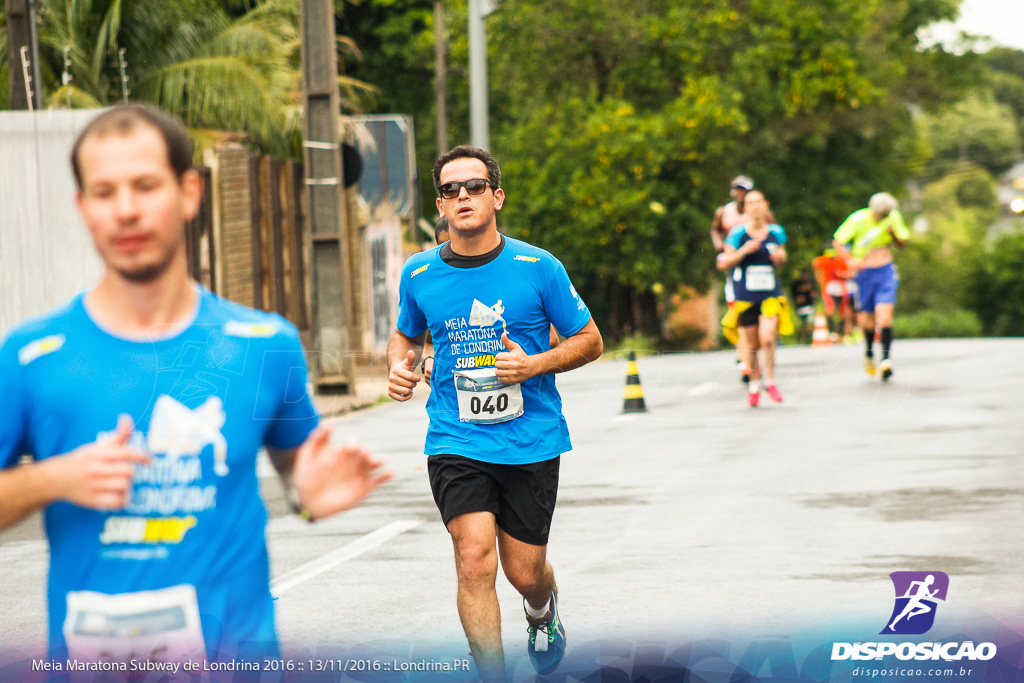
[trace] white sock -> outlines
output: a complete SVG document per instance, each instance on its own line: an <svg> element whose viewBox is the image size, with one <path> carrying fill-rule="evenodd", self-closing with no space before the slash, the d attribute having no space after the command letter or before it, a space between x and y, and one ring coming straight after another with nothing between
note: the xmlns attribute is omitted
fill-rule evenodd
<svg viewBox="0 0 1024 683"><path fill-rule="evenodd" d="M759 381L752 379L749 384L749 393L757 393L759 390Z"/></svg>
<svg viewBox="0 0 1024 683"><path fill-rule="evenodd" d="M538 609L534 609L524 597L524 604L527 615L531 618L536 619L544 618L548 613L550 609L550 596L548 600L542 608Z"/></svg>

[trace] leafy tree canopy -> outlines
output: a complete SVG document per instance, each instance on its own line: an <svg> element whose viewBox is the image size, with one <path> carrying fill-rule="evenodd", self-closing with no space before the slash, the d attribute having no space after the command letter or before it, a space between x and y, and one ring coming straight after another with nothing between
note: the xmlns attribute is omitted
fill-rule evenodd
<svg viewBox="0 0 1024 683"><path fill-rule="evenodd" d="M713 259L707 232L715 206L727 200L727 181L739 172L753 175L791 236L791 262L796 269L814 255L839 223L878 190L897 192L907 178L921 171L932 149L909 113L913 106L930 111L978 80L977 60L919 44L918 30L932 22L956 17L960 0L505 0L487 20L491 147L504 169L504 185L509 197L500 219L505 230L552 250L574 273L604 293L607 284L643 292L671 292L676 284L710 285ZM414 113L425 208L434 204L427 172L435 157L433 0L379 0L346 7L341 24L364 52L364 61L346 65L346 72L378 86L377 110ZM445 0L445 47L448 63L449 144L468 142L468 51L466 1Z"/></svg>
<svg viewBox="0 0 1024 683"><path fill-rule="evenodd" d="M209 137L213 131L243 131L257 148L283 156L301 156L301 82L298 19L301 0L37 0L42 86L46 106L75 108L107 106L123 99L119 51L124 50L130 99L155 103L180 116L201 140ZM367 87L353 79L339 78L343 103L350 109L358 107ZM5 82L0 107L7 104L6 30L0 31L0 68ZM339 40L340 50L352 47L344 38ZM65 70L65 53L71 65Z"/></svg>
<svg viewBox="0 0 1024 683"><path fill-rule="evenodd" d="M915 36L920 26L955 15L958 0L835 0L809 3L786 0L604 0L505 0L490 24L492 143L507 170L505 224L571 263L646 291L659 284L704 283L713 261L707 232L714 207L726 200L727 179L739 173L751 173L772 202L777 217L793 237L794 250L806 260L849 212L861 207L875 190L897 191L906 178L921 167L926 148L915 134L907 104L926 101L956 80L942 68L953 59L939 48L923 49Z"/></svg>
<svg viewBox="0 0 1024 683"><path fill-rule="evenodd" d="M961 101L934 114L926 114L922 121L925 133L934 151L934 157L929 163L929 170L933 176L948 173L961 163L970 161L979 164L997 176L1009 169L1021 155L1021 138L1015 115L1009 107L996 101L991 94L981 91L973 93Z"/></svg>
<svg viewBox="0 0 1024 683"><path fill-rule="evenodd" d="M1024 298L1024 278L1019 277L1024 270L1024 234L1010 233L1000 237L988 251L980 267L975 272L970 282L969 293L974 308L978 313L987 334L1002 336L1024 336L1024 308L1020 303Z"/></svg>

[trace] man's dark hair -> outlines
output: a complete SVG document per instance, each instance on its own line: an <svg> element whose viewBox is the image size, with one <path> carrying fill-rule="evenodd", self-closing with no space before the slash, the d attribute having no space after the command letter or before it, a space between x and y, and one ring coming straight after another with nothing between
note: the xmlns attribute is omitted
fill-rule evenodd
<svg viewBox="0 0 1024 683"><path fill-rule="evenodd" d="M176 177L180 180L188 170L192 169L193 144L183 125L175 118L158 108L142 104L119 104L102 113L90 121L77 137L74 143L71 154L71 165L78 189L82 190L83 184L79 159L80 147L87 138L96 135L102 136L112 133L123 135L130 133L136 126L147 125L156 129L164 140L170 165Z"/></svg>
<svg viewBox="0 0 1024 683"><path fill-rule="evenodd" d="M450 232L450 227L446 217L442 216L435 222L434 230L435 242L439 244L441 243L441 234L444 232Z"/></svg>
<svg viewBox="0 0 1024 683"><path fill-rule="evenodd" d="M492 192L500 187L500 169L497 162L488 151L469 145L460 145L441 155L434 164L433 171L433 180L436 192L440 195L440 177L441 171L445 165L452 161L463 158L473 158L482 161L487 169L489 182L491 186Z"/></svg>

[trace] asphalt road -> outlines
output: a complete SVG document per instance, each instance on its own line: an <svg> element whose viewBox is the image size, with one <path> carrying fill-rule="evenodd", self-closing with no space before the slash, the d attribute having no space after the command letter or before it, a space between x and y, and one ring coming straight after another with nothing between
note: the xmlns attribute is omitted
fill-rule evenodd
<svg viewBox="0 0 1024 683"><path fill-rule="evenodd" d="M1019 392L1024 385L1021 339L895 342L895 378L885 386L863 374L860 347L780 348L778 380L786 401L749 409L728 352L641 357L638 367L649 413L621 416L625 360L598 362L558 378L575 449L563 457L559 498L549 550L561 591L561 613L572 648L607 639L636 643L736 634L784 634L863 621L880 629L893 605L892 570L939 570L951 576L943 618L965 620L986 616L1021 627L1024 616L1024 554L1017 530L1024 513L1023 423ZM409 661L468 656L455 605L455 581L451 545L430 496L423 453L425 390L413 401L363 410L339 421L337 438L357 438L389 462L396 478L358 510L310 526L287 513L274 478L262 480L273 518L268 526L280 636L289 658L390 656ZM37 517L0 534L0 570L7 588L0 594L0 664L42 649L45 638L45 550ZM526 676L525 624L517 594L499 577L504 642L510 669Z"/></svg>

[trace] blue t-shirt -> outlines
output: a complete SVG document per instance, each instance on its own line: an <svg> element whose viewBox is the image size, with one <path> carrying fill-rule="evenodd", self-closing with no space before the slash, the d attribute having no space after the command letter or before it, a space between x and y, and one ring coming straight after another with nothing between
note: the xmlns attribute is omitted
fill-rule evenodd
<svg viewBox="0 0 1024 683"><path fill-rule="evenodd" d="M413 339L429 328L434 346L434 363L427 409L430 420L425 447L426 455L453 454L492 463L525 464L550 459L572 449L553 374L541 375L521 383L522 415L489 425L460 419L456 372L493 370L496 354L506 350L501 340L503 330L531 356L550 349L549 322L565 337L576 334L590 321L590 312L574 288L563 265L548 252L518 240L505 238L500 252L490 263L462 269L445 262L440 253L444 246L412 256L404 266L400 284L400 304L397 329ZM486 417L488 405L484 399L482 417ZM467 417L467 402L461 416Z"/></svg>
<svg viewBox="0 0 1024 683"><path fill-rule="evenodd" d="M84 591L118 594L187 585L194 587L207 657L231 657L243 646L258 654L277 652L264 530L267 514L258 490L257 453L264 444L281 449L299 446L319 421L307 391L307 365L296 329L280 316L254 311L201 290L194 322L182 332L150 342L128 341L101 329L88 314L82 293L63 308L15 328L0 348L0 391L4 407L0 431L0 467L14 467L24 453L42 461L114 433L119 414L129 413L136 426L130 443L151 455L153 464L136 468L130 502L124 509L106 513L59 501L45 508L45 529L50 543L49 624L51 647L60 652L65 648L64 627L71 595Z"/></svg>
<svg viewBox="0 0 1024 683"><path fill-rule="evenodd" d="M783 227L770 223L767 237L762 240L761 248L745 256L742 261L733 268L730 275L733 283L736 301L740 301L756 303L769 298L782 296L782 291L771 255L774 249L785 244L788 238ZM737 250L752 239L748 233L746 225L742 224L735 227L726 238L726 243Z"/></svg>

